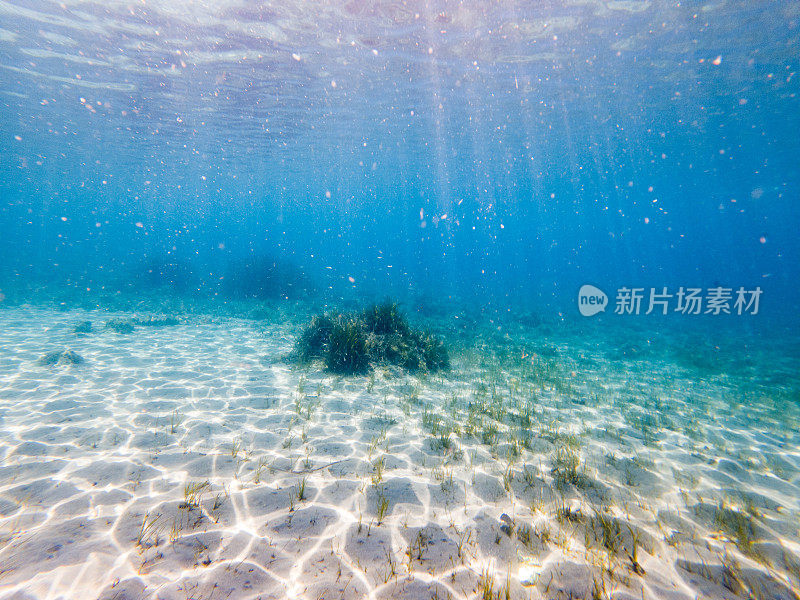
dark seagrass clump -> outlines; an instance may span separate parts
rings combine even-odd
[[[79,354],[69,349],[62,351],[54,351],[47,354],[37,361],[40,366],[74,365],[82,364],[85,360]]]
[[[128,320],[115,318],[108,321],[105,326],[107,329],[119,334],[128,334],[133,333],[135,328],[132,320]]]
[[[84,321],[75,326],[74,333],[83,335],[88,334],[93,332],[93,329],[91,321]]]
[[[326,315],[319,315],[312,318],[310,325],[306,327],[295,345],[295,353],[302,362],[307,362],[315,358],[323,358],[330,335],[334,325],[334,320],[330,317]]]
[[[410,328],[405,317],[400,310],[396,303],[390,301],[386,301],[381,304],[377,304],[367,308],[361,313],[361,318],[365,326],[369,332],[379,335],[387,335],[391,334],[406,335],[410,332]]]
[[[176,317],[169,315],[160,316],[148,315],[141,317],[137,317],[132,320],[132,324],[150,327],[164,327],[177,325],[181,322]]]
[[[350,314],[332,313],[315,316],[296,342],[292,357],[304,363],[317,358],[323,360],[327,369],[334,373],[353,375],[365,373],[376,364],[394,364],[413,372],[418,371],[433,372],[450,368],[449,355],[444,341],[429,333],[413,329],[395,303],[388,301],[381,304],[371,306],[360,313]]]
[[[324,354],[326,367],[333,372],[343,374],[362,374],[368,371],[370,367],[370,357],[366,334],[361,322],[354,318],[341,315],[334,323],[329,335]]]

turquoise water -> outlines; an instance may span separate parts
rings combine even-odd
[[[646,0],[536,4],[505,2],[487,7],[470,3],[300,2],[277,6],[232,2],[67,4],[5,1],[0,6],[0,134],[2,278],[6,282],[67,282],[79,289],[133,285],[155,264],[168,281],[191,270],[195,277],[178,285],[209,292],[243,259],[279,259],[306,274],[315,288],[339,295],[445,295],[471,302],[545,306],[551,311],[574,314],[574,292],[585,282],[612,289],[627,286],[763,287],[763,311],[786,318],[797,314],[798,208],[798,13],[794,2],[663,2]]]
[[[800,599],[800,358],[798,282],[800,278],[800,4],[787,0],[572,0],[557,2],[151,0],[135,2],[0,0],[0,599],[180,599],[785,600]]]

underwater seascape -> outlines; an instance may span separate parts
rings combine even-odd
[[[800,4],[793,0],[496,0],[253,0],[0,0],[0,600],[448,599],[457,600],[800,600]]]

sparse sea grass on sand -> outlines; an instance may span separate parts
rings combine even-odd
[[[179,508],[187,510],[191,510],[199,507],[203,494],[209,490],[211,483],[207,480],[203,481],[197,482],[188,482],[184,485],[183,492],[183,501],[179,504]]]
[[[6,339],[9,356],[21,366],[18,377],[7,381],[6,446],[0,449],[0,463],[15,470],[12,480],[0,484],[0,510],[8,511],[9,537],[0,552],[4,583],[34,598],[33,579],[62,594],[64,566],[73,564],[75,548],[89,565],[86,582],[68,581],[83,596],[129,592],[123,572],[150,587],[173,577],[195,598],[214,596],[213,583],[230,581],[240,595],[286,596],[286,572],[308,598],[339,597],[343,586],[354,596],[450,597],[454,600],[548,598],[642,598],[664,581],[676,582],[670,593],[677,600],[738,598],[798,600],[800,565],[797,555],[797,435],[775,404],[793,399],[766,385],[750,396],[741,395],[742,382],[686,380],[686,370],[659,363],[659,348],[622,367],[578,336],[510,331],[477,350],[461,339],[458,370],[442,378],[377,366],[371,378],[351,379],[313,369],[287,369],[275,363],[289,348],[293,318],[275,326],[280,335],[265,334],[265,323],[220,318],[205,327],[147,331],[163,338],[163,345],[100,333],[73,341],[88,361],[80,370],[25,368],[53,343],[48,332],[54,324],[72,341],[71,324],[88,317],[101,324],[108,315],[84,312],[65,323],[63,312],[41,319],[46,326]],[[557,386],[546,373],[537,381],[520,347],[557,346],[546,369],[574,382]],[[101,569],[110,535],[122,551],[118,569]],[[61,512],[86,493],[98,502],[76,516]],[[271,360],[261,363],[246,350],[260,345]],[[44,568],[21,557],[48,555]],[[42,432],[48,439],[26,439],[27,432]],[[48,509],[46,521],[33,520]]]
[[[728,506],[721,501],[714,511],[714,525],[720,530],[731,536],[737,548],[744,554],[754,559],[762,561],[766,558],[756,545],[758,540],[756,520],[752,513],[745,512]]]

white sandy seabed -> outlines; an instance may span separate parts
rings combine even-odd
[[[0,598],[43,599],[437,598],[650,599],[741,598],[797,600],[800,596],[800,463],[797,392],[781,383],[746,385],[727,373],[695,373],[658,356],[616,357],[551,331],[546,352],[535,352],[537,331],[513,331],[507,357],[481,343],[452,353],[453,369],[448,375],[419,377],[380,367],[369,377],[336,378],[317,365],[299,369],[280,360],[291,348],[297,327],[238,319],[192,316],[171,327],[139,327],[127,336],[102,328],[110,313],[19,307],[0,310]],[[37,365],[47,352],[69,348],[84,357],[83,365]],[[92,320],[95,332],[79,337],[73,327],[83,320]],[[776,373],[794,363],[764,359]]]

